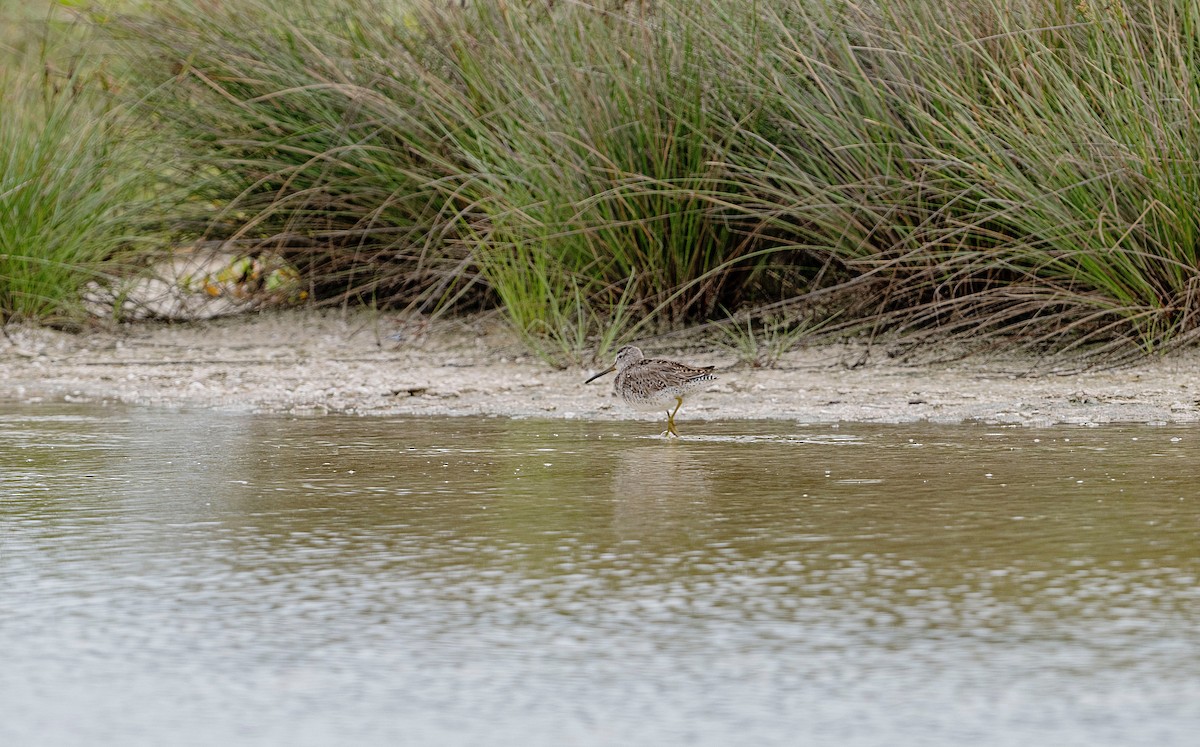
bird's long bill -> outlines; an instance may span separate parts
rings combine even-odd
[[[587,384],[607,374],[611,373],[617,369],[615,365],[603,370],[589,378],[583,383]]]

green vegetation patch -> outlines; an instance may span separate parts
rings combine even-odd
[[[112,93],[112,80],[86,40],[87,32],[49,5],[38,5],[39,15],[29,6],[0,6],[1,16],[10,21],[0,42],[0,89],[4,93],[0,112],[0,317],[61,322],[76,321],[82,315],[81,292],[89,280],[130,260],[132,249],[149,237],[147,210],[161,190],[162,173],[152,168],[153,140],[131,120]]]
[[[655,3],[510,1],[459,3],[312,0],[282,5],[259,0],[109,5],[91,17],[120,49],[116,86],[170,145],[171,176],[181,175],[191,194],[154,220],[192,238],[232,240],[276,253],[299,271],[319,301],[400,306],[431,313],[496,306],[548,361],[576,361],[628,339],[714,320],[737,330],[771,329],[772,347],[800,342],[804,332],[898,331],[917,339],[1155,351],[1197,335],[1199,203],[1200,9],[1186,0],[1096,4],[1034,1],[661,0]],[[107,177],[79,188],[102,196],[121,194],[121,180]],[[10,170],[2,200],[24,194]],[[27,115],[2,136],[37,128]],[[111,245],[85,259],[115,256]],[[22,216],[25,235],[40,221]]]

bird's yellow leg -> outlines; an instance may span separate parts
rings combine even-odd
[[[676,397],[677,404],[674,410],[668,413],[668,433],[676,437],[679,436],[675,426],[674,417],[678,410],[682,404],[682,397]]]

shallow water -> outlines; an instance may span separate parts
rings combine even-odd
[[[683,441],[663,442],[649,423],[445,419],[293,418],[128,408],[0,405],[0,744],[525,745],[893,745],[1191,745],[1200,723],[1200,428],[1140,427],[1041,430],[967,426],[882,426],[680,421]]]

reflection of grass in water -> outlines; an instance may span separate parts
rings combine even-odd
[[[309,544],[329,552],[309,557],[393,579],[401,567],[454,583],[490,583],[484,571],[538,581],[520,593],[551,593],[577,584],[600,594],[669,581],[739,579],[737,600],[767,605],[815,597],[836,608],[936,614],[939,625],[954,627],[960,619],[1000,627],[1023,609],[1041,608],[1047,620],[1106,619],[1117,606],[1172,615],[1188,602],[1200,564],[1193,547],[1198,510],[1188,492],[1199,449],[1188,429],[1126,428],[1019,430],[989,435],[979,427],[859,426],[859,435],[869,446],[772,440],[780,424],[760,423],[763,439],[754,442],[646,443],[625,429],[619,438],[593,440],[594,424],[447,418],[414,419],[245,417],[210,413],[98,412],[96,408],[70,406],[70,418],[21,421],[7,443],[24,443],[36,469],[65,485],[82,473],[98,475],[78,484],[90,496],[114,473],[139,488],[122,499],[152,514],[166,510],[172,522],[211,518],[214,510],[252,542],[246,547],[290,575],[296,568],[276,559]],[[171,477],[171,491],[161,491],[163,453],[171,460],[189,454],[200,480]],[[88,452],[64,463],[60,452],[84,433]],[[69,491],[44,495],[64,512],[75,503]],[[195,451],[197,432],[216,436],[201,453]],[[744,580],[769,579],[770,587],[746,588]],[[166,451],[142,448],[152,440]],[[0,510],[21,513],[17,502]],[[974,621],[975,612],[997,617]]]

